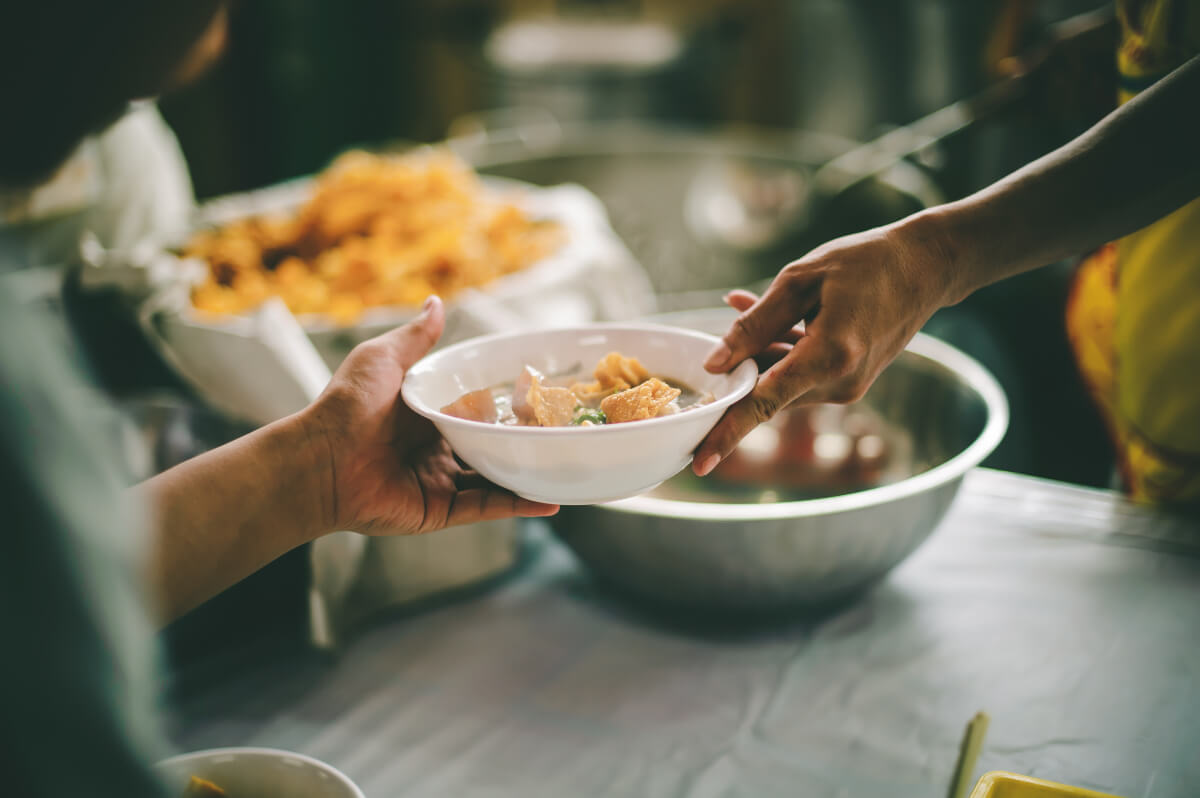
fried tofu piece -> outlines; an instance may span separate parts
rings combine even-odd
[[[626,357],[617,352],[611,352],[599,361],[593,373],[593,377],[604,389],[613,390],[622,390],[639,385],[650,377],[649,373],[637,358]]]
[[[650,377],[649,373],[637,358],[626,357],[615,351],[609,353],[600,360],[593,372],[594,382],[588,383],[576,383],[570,388],[583,403],[590,405],[614,393],[628,389],[642,383]]]
[[[496,423],[499,417],[494,398],[490,389],[480,389],[463,395],[440,410],[445,414],[464,419],[489,423]]]
[[[616,423],[653,418],[673,413],[674,402],[681,394],[681,390],[670,386],[661,380],[651,377],[638,385],[606,397],[601,403],[601,408],[605,414],[608,423]]]
[[[542,375],[534,374],[531,378],[531,382],[526,398],[538,425],[545,427],[569,425],[573,418],[575,409],[579,404],[577,397],[567,388],[544,386]]]

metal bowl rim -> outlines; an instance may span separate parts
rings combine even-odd
[[[862,145],[861,140],[822,131],[745,123],[730,123],[717,126],[703,126],[623,119],[587,121],[538,119],[527,125],[518,121],[490,127],[483,131],[453,135],[440,142],[469,160],[467,153],[485,151],[493,157],[483,157],[479,168],[549,157],[585,157],[635,154],[648,155],[685,153],[691,155],[787,160],[814,170],[828,160]],[[530,128],[549,134],[543,142],[528,143]],[[796,156],[806,149],[818,156],[810,161]],[[401,146],[411,146],[411,142],[401,142]]]
[[[782,160],[811,173],[837,157],[865,144],[860,140],[819,131],[743,123],[706,127],[632,120],[580,121],[540,120],[533,126],[551,133],[548,141],[530,144],[525,133],[528,127],[515,123],[450,137],[441,143],[480,170],[559,157],[608,157],[616,155],[695,155],[718,159]],[[928,175],[908,161],[900,160],[872,178],[900,193],[919,199],[926,207],[945,201],[941,192]]]
[[[959,479],[991,453],[1003,438],[1008,425],[1009,409],[1004,392],[993,376],[975,360],[953,346],[923,333],[918,333],[905,350],[951,370],[963,383],[974,390],[983,400],[987,409],[987,419],[984,428],[974,441],[954,457],[922,473],[888,485],[826,498],[764,504],[729,504],[681,501],[643,495],[597,506],[614,512],[702,521],[756,521],[832,515],[881,506],[933,490]]]

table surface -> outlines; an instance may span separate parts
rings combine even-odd
[[[874,591],[832,614],[756,628],[704,627],[646,614],[593,586],[563,547],[537,528],[531,536],[536,556],[503,583],[480,595],[381,619],[334,658],[272,644],[176,694],[171,711],[173,741],[185,750],[248,744],[291,749],[326,760],[346,772],[372,798],[395,796],[821,796],[920,798],[945,795],[966,721],[981,708],[993,718],[977,771],[1008,769],[1130,797],[1196,796],[1200,789],[1200,524],[1132,506],[1113,494],[979,469],[969,474],[953,508],[931,539]]]

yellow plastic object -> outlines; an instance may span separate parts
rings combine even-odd
[[[972,792],[970,798],[1120,798],[1117,796],[1077,787],[1073,787],[1027,776],[1007,772],[993,771],[982,776]]]

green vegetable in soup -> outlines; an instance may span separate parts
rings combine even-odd
[[[603,410],[584,407],[582,405],[575,408],[575,414],[571,421],[571,425],[584,425],[585,423],[598,425],[607,423],[607,419]]]

